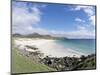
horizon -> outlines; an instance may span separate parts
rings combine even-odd
[[[30,2],[14,1],[12,3],[12,33],[17,33],[25,35],[33,33],[38,33],[43,35],[47,35],[63,36],[69,38],[83,38],[88,39],[86,38],[92,39],[90,38],[95,39],[95,21],[95,17],[96,15],[95,10],[95,6],[80,5],[70,4],[57,4],[49,3],[51,4],[46,3]]]

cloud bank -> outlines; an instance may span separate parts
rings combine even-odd
[[[28,7],[27,3],[22,3],[21,5],[21,3],[17,5],[13,4],[13,8],[11,9],[13,9],[12,14],[12,21],[13,27],[12,25],[13,29],[12,27],[13,31],[13,33],[22,33],[23,34],[32,32],[34,30],[33,26],[35,25],[39,25],[38,24],[40,21],[41,16],[41,12],[37,6],[36,5],[29,7]]]

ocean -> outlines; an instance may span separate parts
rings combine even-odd
[[[95,54],[96,47],[95,46],[96,42],[95,44],[95,39],[65,39],[61,40],[57,40],[56,43],[66,48],[69,48],[78,52],[84,53],[85,54]]]

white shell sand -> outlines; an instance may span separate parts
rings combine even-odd
[[[24,49],[26,45],[30,46],[34,46],[39,49],[37,50],[44,54],[44,56],[57,57],[62,57],[67,56],[74,57],[72,56],[76,57],[80,57],[81,55],[85,55],[85,54],[75,51],[69,48],[65,48],[62,46],[55,43],[55,40],[44,39],[40,39],[36,38],[38,39],[24,38],[16,38],[14,41],[16,46],[20,48],[20,49]],[[34,53],[34,50],[30,49],[25,49],[28,51],[33,51]]]

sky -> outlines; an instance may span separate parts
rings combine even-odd
[[[95,38],[95,15],[95,6],[78,5],[65,4],[45,3],[29,2],[13,1],[12,4],[12,33],[18,33],[26,35],[27,34],[36,33],[34,32],[44,35],[49,35],[47,34],[54,36],[64,37],[73,38]]]

